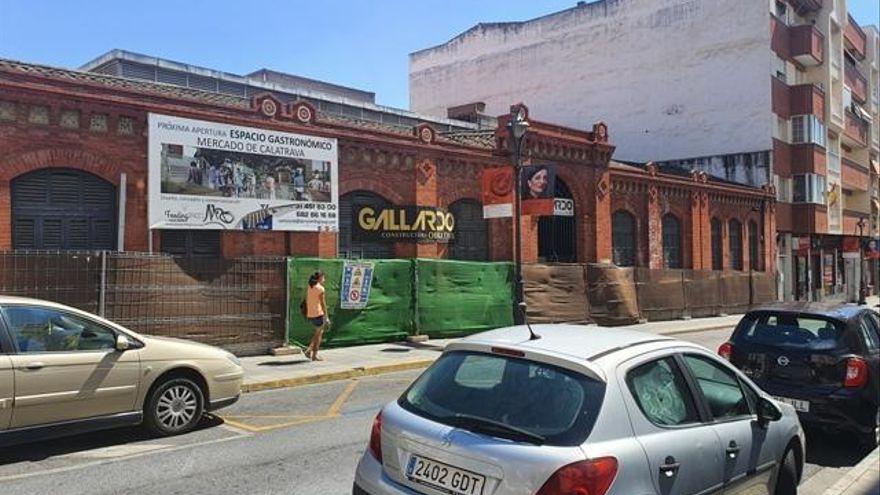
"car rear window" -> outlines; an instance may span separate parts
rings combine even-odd
[[[472,352],[454,351],[445,354],[417,379],[398,401],[401,407],[413,413],[437,422],[499,437],[509,437],[511,432],[481,428],[483,419],[486,425],[500,424],[533,435],[541,440],[533,443],[562,446],[580,445],[586,439],[594,423],[603,400],[605,385],[573,371],[548,364],[512,357]],[[475,424],[463,426],[461,418],[472,418]]]
[[[842,322],[816,315],[812,315],[778,312],[760,312],[746,315],[738,327],[734,335],[734,343],[760,344],[774,346],[796,347],[812,350],[828,350],[845,348],[849,347],[849,337],[845,326]]]

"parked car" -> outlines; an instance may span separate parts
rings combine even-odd
[[[244,373],[238,359],[228,352],[209,346],[181,340],[140,335],[107,320],[82,311],[46,301],[0,296],[0,446],[121,426],[142,424],[157,435],[178,434],[193,430],[205,412],[233,404],[239,397]]]
[[[448,345],[439,359],[415,381],[398,400],[384,407],[374,420],[368,447],[357,468],[353,489],[354,495],[425,494],[482,495],[539,494],[641,495],[658,493],[668,495],[708,493],[795,494],[804,462],[804,436],[793,407],[774,401],[731,365],[703,347],[670,338],[619,329],[569,325],[534,325],[535,337],[523,326],[485,332]]]
[[[880,319],[876,312],[863,306],[810,303],[781,303],[751,311],[744,316],[727,342],[721,345],[718,352],[762,388],[779,400],[793,405],[804,423],[857,433],[865,444],[872,446],[880,445]]]

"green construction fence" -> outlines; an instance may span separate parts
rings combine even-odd
[[[368,304],[363,310],[344,310],[339,307],[341,278],[345,260],[314,258],[289,258],[288,263],[289,299],[287,339],[291,345],[306,346],[313,334],[313,326],[300,314],[299,305],[305,296],[309,275],[322,270],[326,276],[326,298],[332,323],[325,333],[324,347],[338,347],[404,340],[407,336],[421,334],[434,338],[458,337],[513,324],[512,301],[512,264],[419,259],[363,260],[373,262],[374,272]]]

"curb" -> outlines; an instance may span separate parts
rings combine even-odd
[[[352,368],[351,369],[332,372],[320,373],[292,378],[252,383],[244,383],[241,389],[242,393],[246,393],[283,388],[292,388],[332,381],[345,380],[359,377],[379,375],[389,373],[426,368],[436,360],[434,359],[420,359],[395,363]]]
[[[853,467],[830,488],[823,492],[823,495],[842,495],[866,473],[869,469],[873,469],[876,465],[880,464],[880,448],[876,448],[861,461],[857,465]]]
[[[426,368],[435,361],[435,359],[421,359],[388,364],[374,365],[363,367],[358,367],[339,371],[320,373],[292,378],[250,383],[243,383],[242,388],[242,393],[247,393],[273,389],[290,388],[367,376],[373,376],[382,374]],[[731,324],[717,324],[715,325],[663,332],[657,332],[658,335],[679,335],[732,328]]]

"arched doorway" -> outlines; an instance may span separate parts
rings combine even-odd
[[[539,218],[538,233],[538,248],[539,260],[552,262],[577,262],[577,236],[575,216],[543,216]],[[573,195],[564,181],[557,176],[555,183],[555,198],[573,199]],[[575,215],[577,215],[577,205],[575,205]]]
[[[12,201],[12,249],[65,250],[114,250],[117,246],[117,208],[116,187],[108,181],[89,173],[73,169],[59,168],[45,168],[13,178],[11,185]]]
[[[340,197],[339,236],[339,256],[345,258],[367,258],[378,259],[394,257],[394,243],[382,240],[365,240],[359,239],[352,235],[356,212],[367,206],[377,210],[391,206],[390,202],[378,194],[368,191],[353,191]]]
[[[454,239],[449,244],[448,258],[452,259],[476,261],[486,261],[488,257],[488,223],[483,217],[482,204],[472,199],[462,199],[450,204],[449,209],[455,219]]]

